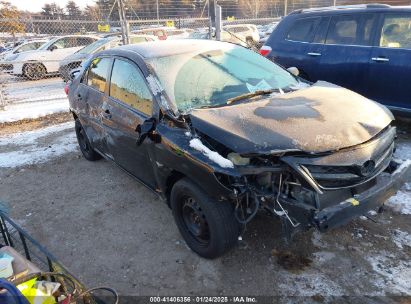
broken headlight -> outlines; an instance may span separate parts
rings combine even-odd
[[[239,166],[246,166],[250,164],[250,160],[249,158],[245,158],[241,157],[238,153],[229,153],[227,157],[234,165]]]

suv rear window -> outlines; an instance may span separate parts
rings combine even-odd
[[[364,15],[350,15],[334,16],[331,20],[327,37],[326,44],[353,45],[371,45],[371,35],[373,27],[375,16],[372,14],[368,14]]]
[[[384,23],[382,30],[380,42],[380,47],[397,48],[404,48],[411,49],[411,14],[399,14],[397,15],[393,14],[385,16]]]
[[[290,29],[286,37],[287,40],[289,40],[301,42],[311,42],[317,26],[320,21],[321,18],[307,18],[303,19],[300,19],[295,22]]]

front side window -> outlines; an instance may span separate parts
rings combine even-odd
[[[396,48],[402,48],[411,49],[411,15],[387,15],[385,17],[381,35],[380,44],[381,47]]]
[[[158,58],[149,59],[148,62],[157,75],[168,96],[177,108],[184,112],[191,109],[214,106],[225,105],[229,99],[245,94],[263,90],[287,89],[298,84],[297,79],[287,72],[269,60],[250,50],[228,44],[223,47],[206,49]]]
[[[152,115],[152,96],[139,69],[134,65],[123,60],[116,59],[113,66],[110,87],[110,96],[121,101],[126,104],[139,111],[150,116]]]
[[[92,62],[89,68],[87,79],[87,85],[101,92],[105,92],[105,90],[109,68],[111,63],[111,59],[105,58],[97,58],[92,61]]]
[[[306,19],[301,19],[296,21],[292,26],[289,31],[286,37],[287,40],[302,42],[311,42],[312,39],[318,24],[320,22],[320,18],[304,18]]]
[[[365,15],[345,15],[332,17],[327,35],[326,44],[351,45],[371,45],[371,35],[374,23],[375,16],[371,14]]]

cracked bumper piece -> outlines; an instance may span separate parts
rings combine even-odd
[[[336,205],[325,208],[314,215],[314,225],[322,232],[341,226],[345,224],[354,218],[367,213],[368,211],[377,209],[383,205],[390,197],[394,195],[411,176],[411,161],[405,161],[401,162],[395,161],[392,167],[396,168],[394,172],[390,173],[385,172],[381,174],[377,178],[376,184],[371,188],[366,191],[355,196]]]

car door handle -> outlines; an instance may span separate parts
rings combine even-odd
[[[376,62],[389,62],[390,60],[388,58],[382,57],[373,57],[372,60]]]
[[[103,118],[107,119],[111,119],[112,117],[112,116],[109,110],[107,108],[102,114]]]
[[[310,52],[308,53],[307,54],[307,55],[315,57],[321,56],[323,54],[314,52]]]

